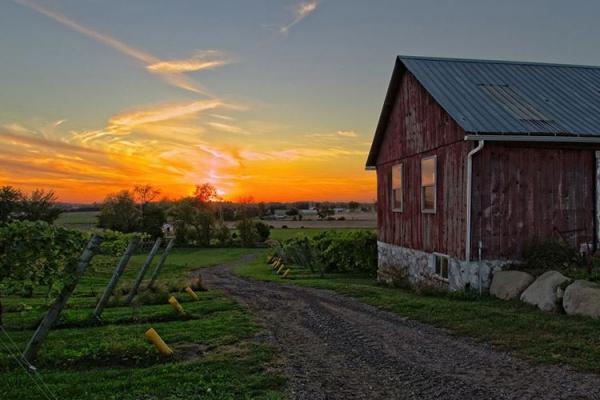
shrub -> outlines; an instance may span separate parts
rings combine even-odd
[[[124,233],[107,229],[103,230],[96,230],[93,232],[103,237],[103,240],[100,246],[99,254],[113,256],[119,256],[124,253],[129,243],[133,238],[135,236],[139,236],[142,241],[150,238],[150,235],[146,234],[132,233]]]
[[[308,267],[314,272],[317,270],[322,273],[325,271],[330,272],[358,272],[375,273],[377,269],[377,242],[376,233],[369,231],[352,231],[348,232],[336,231],[328,231],[319,234],[312,239],[305,237],[292,238],[277,244],[273,247],[274,254],[282,258],[286,263],[300,265]]]
[[[230,245],[232,240],[232,235],[230,230],[225,223],[219,223],[215,228],[215,237],[217,241],[218,245],[224,247]]]
[[[374,273],[377,269],[377,237],[375,233],[371,231],[361,230],[348,232],[340,231],[327,231],[315,236],[313,240],[318,256],[326,271],[333,271],[346,272],[350,271]]]
[[[251,219],[246,218],[239,221],[237,225],[237,228],[239,232],[239,236],[241,240],[242,245],[246,247],[251,247],[255,245],[258,239],[258,234],[256,229],[255,224]]]
[[[574,266],[581,266],[583,262],[581,255],[574,249],[568,246],[566,243],[554,240],[547,240],[543,241],[533,241],[524,248],[523,255],[526,269],[536,271],[561,270],[567,269]]]
[[[264,242],[269,238],[270,234],[270,226],[262,222],[257,222],[256,221],[255,226],[259,239],[260,242]]]

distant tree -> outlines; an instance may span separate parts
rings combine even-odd
[[[323,203],[319,205],[317,212],[318,217],[321,219],[331,216],[335,213],[334,209],[329,206],[328,204],[324,203]]]
[[[227,225],[223,223],[219,223],[217,224],[216,224],[214,229],[215,233],[215,237],[217,240],[219,245],[222,246],[226,246],[230,244],[231,240],[232,237],[231,232]]]
[[[259,217],[263,217],[267,212],[267,208],[264,202],[261,202],[257,204],[257,208],[258,214]]]
[[[148,203],[144,209],[143,219],[141,219],[140,224],[139,230],[148,234],[155,238],[159,237],[163,235],[162,229],[167,220],[166,206],[162,203]]]
[[[243,246],[250,247],[254,246],[258,239],[258,233],[256,229],[255,222],[248,218],[244,218],[237,223],[237,229]]]
[[[136,205],[134,197],[131,192],[125,190],[115,194],[108,195],[102,204],[98,218],[98,227],[115,230],[127,233],[134,232],[140,228],[141,212]]]
[[[173,218],[175,226],[176,241],[181,244],[187,244],[191,242],[203,246],[208,246],[214,231],[214,227],[216,220],[216,215],[209,203],[203,203],[199,202],[197,197],[186,197],[175,202],[169,211],[169,215]]]
[[[135,185],[133,190],[133,194],[136,201],[143,205],[147,204],[153,201],[160,195],[161,191],[153,186],[149,184],[143,185]]]
[[[298,216],[299,214],[299,210],[296,208],[291,208],[287,210],[286,213],[287,216]]]
[[[264,223],[265,222],[255,222],[255,227],[258,237],[259,242],[264,242],[269,238],[270,234],[270,229],[271,229],[269,225]]]
[[[212,184],[208,183],[205,183],[201,185],[197,185],[195,190],[194,197],[199,203],[203,204],[216,201],[220,199],[216,188]]]
[[[34,221],[44,221],[51,224],[58,218],[62,211],[57,205],[57,197],[53,191],[35,190],[28,196],[23,197],[21,203],[19,219]]]
[[[10,220],[12,215],[20,209],[23,198],[22,192],[15,188],[11,186],[2,186],[0,189],[0,224],[6,223]]]
[[[358,202],[354,201],[350,201],[348,204],[348,206],[349,210],[353,211],[357,211],[355,210],[359,209],[360,205]]]
[[[197,208],[195,207],[197,203],[195,198],[191,197],[186,197],[174,202],[168,213],[173,219],[175,231],[175,239],[178,244],[185,244],[193,239],[190,234],[189,226],[196,212]]]

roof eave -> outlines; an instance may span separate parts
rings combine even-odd
[[[507,133],[497,134],[467,133],[464,138],[466,140],[477,141],[481,140],[488,141],[513,142],[542,142],[565,143],[596,143],[600,144],[600,136],[575,136],[553,135],[540,135],[518,134],[505,134]]]

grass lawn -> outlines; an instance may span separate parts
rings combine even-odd
[[[130,306],[109,307],[104,312],[102,324],[96,324],[89,319],[97,297],[106,284],[114,264],[99,263],[94,270],[88,271],[58,323],[51,331],[35,363],[41,375],[52,391],[61,399],[175,399],[186,398],[219,399],[282,399],[284,379],[269,368],[274,355],[269,347],[257,343],[252,339],[261,329],[246,311],[220,293],[198,292],[201,301],[193,301],[184,292],[172,291],[187,312],[187,317],[179,317],[165,301],[135,302]],[[43,292],[35,292],[32,298],[12,296],[2,299],[7,311],[4,316],[5,328],[19,347],[23,348],[46,309]],[[176,280],[183,281],[190,270],[236,259],[252,250],[236,249],[176,249],[164,266],[162,281]],[[44,398],[24,373],[0,345],[0,399],[40,399]],[[165,359],[159,356],[142,334],[152,326],[175,351],[174,358]],[[133,257],[123,278],[124,285],[130,284],[145,257],[140,255]],[[7,341],[2,335],[2,344]]]
[[[271,233],[270,238],[277,240],[284,240],[289,239],[294,237],[303,236],[313,237],[320,233],[332,230],[339,231],[352,231],[365,230],[362,228],[284,228],[275,228],[271,229]]]
[[[64,227],[72,229],[87,230],[94,228],[98,223],[97,217],[99,213],[98,211],[78,211],[74,212],[62,212],[54,223],[55,225]]]
[[[508,302],[492,298],[488,296],[480,297],[461,294],[442,294],[418,295],[408,290],[378,286],[373,277],[351,276],[344,274],[328,274],[325,278],[321,278],[307,270],[299,267],[291,266],[291,279],[283,279],[272,271],[266,261],[266,255],[259,257],[255,262],[236,268],[236,273],[244,277],[328,289],[356,298],[361,301],[393,312],[403,316],[449,330],[451,334],[467,336],[492,344],[503,350],[513,351],[517,355],[532,362],[545,363],[566,364],[585,371],[600,372],[600,321],[587,318],[545,314],[518,301]]]

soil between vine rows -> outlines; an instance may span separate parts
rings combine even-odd
[[[280,351],[279,366],[289,379],[287,390],[289,399],[546,399],[600,399],[600,376],[580,373],[560,366],[532,366],[505,353],[494,350],[491,346],[452,336],[439,329],[403,318],[330,291],[239,278],[232,273],[233,267],[252,260],[254,256],[247,256],[235,262],[198,270],[208,288],[223,291],[254,313],[265,328],[264,340]]]

